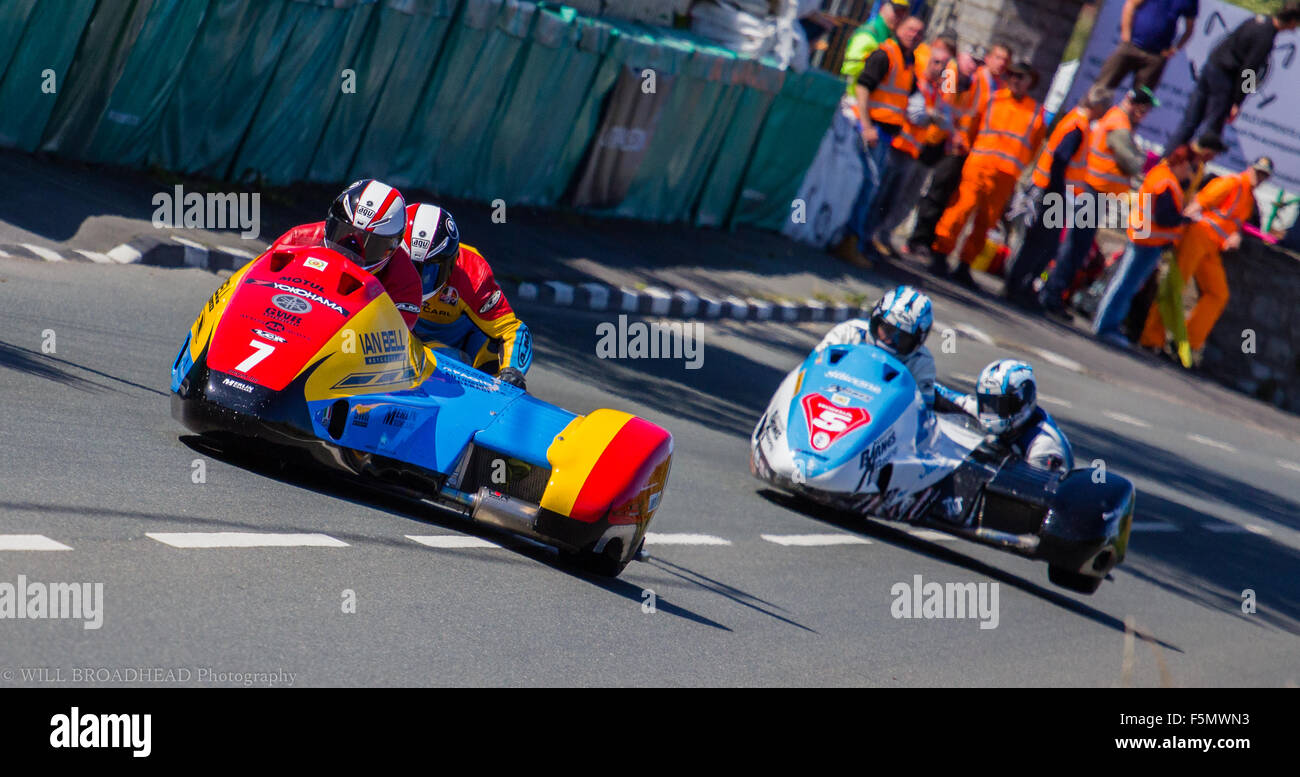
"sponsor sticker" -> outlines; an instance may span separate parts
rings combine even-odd
[[[309,257],[304,260],[304,266],[310,269],[320,271],[324,271],[327,266],[327,262],[321,258]]]
[[[320,304],[346,317],[351,314],[338,303],[319,294],[299,287],[284,283],[268,281],[254,278],[246,281],[251,284],[269,287],[281,292],[299,297],[304,302],[308,300],[315,303]],[[312,308],[309,303],[304,310],[295,310],[282,307],[289,312],[304,313]],[[286,295],[274,295],[272,300],[277,306],[281,306],[280,299]]]
[[[252,385],[229,378],[223,378],[222,384],[246,393],[252,393],[254,389]]]
[[[485,314],[496,306],[502,297],[502,292],[498,289],[492,293],[486,302],[480,307],[478,312],[481,314]]]
[[[864,389],[873,393],[880,393],[881,387],[852,375],[839,370],[828,370],[825,374],[827,377]]]
[[[309,312],[312,308],[311,303],[306,300],[299,297],[288,294],[277,294],[272,297],[272,301],[273,305],[283,311],[294,314],[304,314]]]
[[[805,395],[801,401],[808,427],[808,432],[812,446],[817,451],[824,451],[844,435],[867,423],[871,419],[866,409],[851,407],[846,408],[837,406],[820,393]]]
[[[277,335],[262,329],[255,328],[252,332],[256,335],[270,341],[280,343],[286,342],[286,339]],[[268,327],[269,327],[276,322],[268,322]],[[276,324],[278,326],[282,329],[282,325]]]

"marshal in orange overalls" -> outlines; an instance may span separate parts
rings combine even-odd
[[[1178,245],[1177,258],[1179,269],[1185,281],[1194,278],[1199,291],[1198,301],[1186,320],[1188,344],[1194,351],[1202,348],[1211,330],[1226,306],[1229,294],[1221,257],[1221,251],[1231,235],[1237,232],[1252,212],[1254,200],[1251,172],[1247,170],[1236,175],[1219,177],[1208,183],[1196,197],[1203,210],[1201,216],[1188,226]],[[1165,344],[1165,328],[1157,305],[1152,305],[1140,342],[1144,347],[1159,348]]]
[[[945,211],[937,227],[933,249],[938,256],[951,253],[968,219],[973,216],[972,230],[963,246],[960,257],[964,264],[971,265],[984,247],[989,229],[996,222],[1013,194],[1017,180],[1023,168],[1030,164],[1034,150],[1041,144],[1045,130],[1044,116],[1039,105],[1027,95],[1017,99],[1007,87],[994,93],[983,113],[983,120],[969,156],[964,166],[956,203]]]

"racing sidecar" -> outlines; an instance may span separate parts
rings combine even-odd
[[[1049,580],[1071,590],[1091,594],[1126,554],[1135,501],[1133,483],[1111,472],[1097,479],[1089,468],[1056,473],[1040,470],[988,444],[966,416],[928,413],[907,367],[885,351],[869,344],[833,346],[812,354],[784,379],[751,436],[750,469],[755,476],[781,490],[830,507],[924,526],[1049,563]]]
[[[660,505],[671,464],[673,438],[664,428],[620,411],[601,408],[583,417],[553,406],[425,346],[409,334],[402,317],[378,280],[339,254],[322,246],[264,253],[226,279],[201,309],[172,365],[172,416],[199,435],[248,439],[305,451],[319,462],[490,526],[547,543],[586,567],[615,576],[640,552],[648,524]]]

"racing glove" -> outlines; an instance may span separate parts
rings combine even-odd
[[[498,373],[497,378],[501,381],[526,391],[526,383],[524,375],[520,370],[514,367],[506,367]]]

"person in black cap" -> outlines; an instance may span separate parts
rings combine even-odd
[[[1271,16],[1258,15],[1245,22],[1225,37],[1216,45],[1203,65],[1179,127],[1169,139],[1168,148],[1173,149],[1189,141],[1203,123],[1216,133],[1221,133],[1225,123],[1234,119],[1247,95],[1257,90],[1266,78],[1270,56],[1277,33],[1300,27],[1300,0],[1287,0],[1281,10]]]

